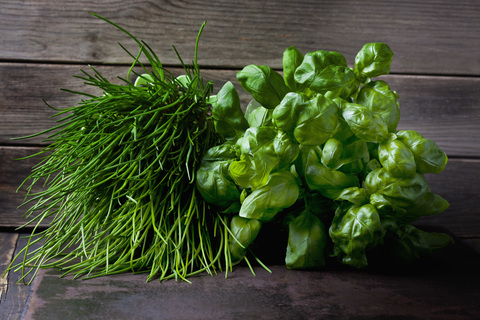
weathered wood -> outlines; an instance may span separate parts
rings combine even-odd
[[[6,271],[13,257],[18,237],[18,234],[14,233],[8,233],[0,232],[0,310],[5,301],[8,289],[8,279],[9,275]]]
[[[444,172],[437,174],[431,174],[425,175],[432,191],[447,199],[451,205],[448,210],[438,215],[421,219],[419,223],[423,225],[442,227],[459,237],[480,237],[480,189],[474,186],[480,185],[480,160],[451,159]],[[31,159],[14,162],[10,159],[26,156],[39,150],[38,148],[20,147],[0,147],[0,163],[5,164],[0,167],[0,209],[0,227],[17,227],[27,221],[21,217],[24,210],[15,208],[22,203],[25,190],[21,189],[19,193],[14,193],[21,182],[28,174],[32,166],[36,163],[36,159]],[[40,225],[44,227],[49,224],[45,222]]]
[[[2,35],[0,42],[0,60],[18,60],[125,63],[129,60],[116,42],[120,42],[130,49],[136,50],[133,40],[113,27],[87,13],[91,11],[102,15],[126,28],[137,37],[146,41],[157,50],[164,63],[179,65],[171,45],[175,45],[187,62],[193,59],[195,38],[202,23],[208,21],[202,37],[200,48],[200,61],[203,65],[236,67],[251,63],[262,64],[280,67],[282,51],[293,44],[304,52],[322,49],[340,51],[352,62],[356,53],[367,42],[387,42],[396,54],[392,67],[393,72],[424,74],[453,74],[480,75],[480,64],[477,54],[480,50],[480,3],[474,0],[389,1],[385,0],[353,1],[314,1],[300,2],[280,0],[259,1],[251,0],[239,2],[235,0],[210,2],[196,0],[180,1],[118,1],[114,3],[93,1],[69,2],[59,1],[1,1],[0,28]]]
[[[17,191],[20,185],[23,181],[30,174],[32,166],[36,164],[39,160],[34,158],[27,160],[15,160],[15,159],[28,156],[41,150],[38,148],[14,147],[8,147],[0,146],[0,227],[4,228],[13,229],[20,227],[29,221],[23,216],[29,206],[18,208],[23,202],[26,192],[26,187]],[[46,222],[40,225],[44,227],[49,224]],[[41,188],[37,186],[33,190],[37,191]]]
[[[399,128],[416,130],[435,141],[451,156],[480,157],[480,125],[480,78],[468,77],[440,77],[392,75],[382,77],[399,95],[402,116]],[[11,139],[36,133],[56,125],[55,118],[50,118],[55,112],[46,106],[41,99],[44,99],[54,107],[60,108],[75,105],[84,97],[60,91],[64,88],[76,91],[100,94],[71,75],[81,75],[80,69],[88,70],[87,65],[49,65],[0,63],[0,73],[10,81],[0,81],[0,144],[13,144],[32,145],[40,143],[46,136],[23,140],[12,141]],[[214,81],[214,92],[218,92],[225,82],[232,81],[237,88],[245,108],[251,96],[241,88],[235,77],[237,71],[215,70],[203,70],[203,78]],[[129,67],[97,66],[98,70],[109,80],[118,82],[116,77],[125,77]],[[180,75],[181,69],[168,69]]]
[[[191,278],[192,283],[170,281],[145,283],[145,276],[124,274],[82,281],[69,278],[60,279],[56,270],[41,270],[34,284],[24,319],[120,319],[212,319],[400,319],[472,319],[480,313],[480,298],[478,269],[480,262],[479,256],[458,244],[437,255],[409,267],[369,269],[356,271],[346,268],[325,269],[320,271],[288,270],[285,266],[277,265],[270,266],[271,274],[256,265],[254,277],[246,266],[237,266],[225,280],[223,272],[213,277],[204,274]]]
[[[8,277],[8,289],[6,297],[2,299],[2,303],[0,306],[0,319],[5,320],[18,320],[23,319],[24,310],[27,303],[31,287],[32,286],[25,285],[21,280],[22,274],[22,270],[10,270]],[[7,263],[9,264],[20,252],[26,246],[28,239],[28,234],[4,233],[0,233],[0,235],[5,235],[13,241],[15,250],[9,258]],[[40,243],[30,245],[29,249],[33,251],[39,247]],[[22,256],[20,255],[14,262],[14,266],[21,262]],[[29,275],[26,279],[30,279]]]

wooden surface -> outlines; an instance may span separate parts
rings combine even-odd
[[[171,45],[175,45],[186,62],[193,60],[194,43],[199,27],[208,21],[200,42],[199,60],[205,78],[212,80],[216,91],[228,80],[241,89],[235,79],[236,71],[248,64],[265,64],[280,70],[283,51],[292,44],[304,53],[314,50],[333,50],[344,54],[351,66],[357,51],[367,42],[386,42],[395,54],[390,75],[383,78],[400,96],[401,117],[400,128],[416,130],[437,142],[448,154],[449,162],[444,173],[426,176],[432,190],[449,200],[451,207],[441,215],[420,219],[419,225],[447,230],[459,241],[457,245],[475,249],[466,255],[455,255],[457,261],[477,262],[480,249],[480,47],[480,2],[476,0],[389,1],[385,0],[349,1],[241,1],[235,0],[213,1],[64,1],[0,1],[0,166],[0,272],[24,243],[15,229],[26,222],[22,215],[25,209],[16,209],[22,202],[24,190],[15,191],[37,160],[17,161],[13,159],[35,153],[43,145],[42,138],[11,140],[54,126],[53,112],[44,105],[42,98],[55,107],[71,106],[81,99],[59,89],[90,91],[80,80],[72,77],[91,64],[113,82],[117,76],[124,77],[131,61],[118,42],[136,53],[134,43],[123,33],[87,13],[92,11],[116,22],[150,44],[172,72],[179,72],[179,65]],[[353,311],[359,312],[358,319],[391,316],[413,318],[415,311],[418,319],[474,319],[474,299],[478,299],[478,280],[473,272],[455,276],[461,269],[440,268],[431,278],[422,274],[408,278],[350,273],[292,273],[278,267],[275,277],[261,272],[257,281],[238,289],[248,293],[257,286],[266,285],[265,291],[258,291],[258,301],[280,301],[278,305],[269,305],[272,315],[287,309],[294,310],[292,303],[300,301],[286,296],[269,297],[272,292],[285,289],[295,293],[298,288],[282,281],[291,276],[301,283],[335,284],[338,291],[320,291],[337,310],[345,318]],[[104,297],[106,290],[100,288],[103,280],[91,283],[73,284],[70,280],[63,282],[46,271],[33,288],[14,284],[19,274],[11,273],[0,281],[0,316],[4,319],[35,319],[34,309],[42,315],[39,303],[48,287],[59,291],[81,286],[95,297]],[[350,308],[334,301],[353,288],[360,294],[373,287],[368,293],[381,298],[384,307]],[[166,293],[200,295],[206,293],[198,289],[207,282],[217,286],[230,285],[220,278],[202,278],[194,287],[166,285]],[[432,297],[417,304],[406,298],[410,294],[427,295],[439,290],[447,292],[457,300],[451,304],[436,303]],[[142,281],[133,276],[117,280],[144,293],[153,288],[158,298],[159,283],[145,288]],[[326,320],[334,308],[319,304],[309,311],[324,312]],[[54,298],[44,301],[46,307],[70,308]],[[104,302],[107,307],[133,299],[133,295]],[[233,278],[231,284],[250,278],[241,269]],[[249,315],[234,308],[230,319]],[[388,294],[399,298],[398,304],[405,308],[395,308]],[[423,316],[417,312],[423,307],[436,312]],[[239,90],[243,108],[250,98]],[[124,294],[116,287],[111,287],[115,298]],[[424,289],[415,294],[415,280]],[[148,307],[147,301],[129,301]],[[29,293],[34,301],[30,308],[27,299]],[[391,304],[391,314],[384,311]],[[85,303],[93,301],[76,297]],[[468,275],[474,278],[469,286]],[[225,299],[220,307],[228,305]],[[407,285],[399,286],[402,279]],[[476,292],[463,292],[465,288]]]

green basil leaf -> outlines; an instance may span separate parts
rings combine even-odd
[[[275,151],[274,140],[277,134],[276,130],[271,127],[250,127],[240,139],[239,138],[235,146],[240,153],[240,159],[231,163],[230,170],[230,175],[237,184],[245,188],[255,187],[256,188],[263,185],[267,182],[270,172],[281,162]]]
[[[342,115],[352,131],[358,138],[363,139],[368,142],[378,142],[386,140],[388,137],[388,129],[385,120],[380,116],[372,112],[365,106],[353,103],[345,103],[342,109]]]
[[[245,91],[249,92],[253,97],[256,100],[263,106],[268,109],[273,109],[278,105],[288,91],[288,90],[281,75],[267,66],[248,65],[237,73],[237,79]]]
[[[383,43],[367,43],[361,49],[356,56],[355,61],[355,72],[359,75],[366,77],[374,77],[389,74],[391,62],[393,58],[393,53],[389,47],[389,46]]]
[[[238,139],[236,146],[241,155],[239,160],[233,162],[230,167],[230,174],[236,183],[245,188],[257,188],[265,185],[272,171],[289,167],[299,155],[299,146],[292,139],[289,135],[281,131],[277,132],[273,127],[252,127],[247,130],[242,138]]]
[[[423,216],[429,216],[438,214],[444,211],[449,208],[449,204],[447,200],[438,195],[431,192],[426,192],[422,198],[411,208],[408,208],[404,213],[400,215],[396,215],[397,221],[402,224],[411,224],[419,218]]]
[[[264,221],[269,221],[273,219],[278,212],[293,205],[299,197],[300,189],[294,175],[288,171],[278,171],[271,174],[266,184],[258,189],[255,189],[247,196],[242,204],[239,214],[242,217]]]
[[[272,124],[272,119],[273,110],[265,108],[259,104],[256,100],[252,99],[247,106],[245,114],[245,118],[246,118],[250,127],[255,127],[268,126]]]
[[[368,156],[368,150],[366,142],[362,140],[357,139],[352,142],[348,143],[343,143],[338,140],[334,138],[328,139],[323,147],[322,154],[322,163],[329,168],[333,170],[338,170],[341,168],[350,164],[356,164],[359,160],[362,164],[362,159]],[[363,166],[360,166],[360,172],[363,168]]]
[[[321,81],[319,74],[327,67],[331,65],[336,66],[348,67],[344,56],[337,52],[332,52],[321,50],[318,51],[310,52],[306,54],[300,66],[296,68],[294,76],[296,82],[304,89],[312,87],[318,87],[317,81]]]
[[[397,103],[398,96],[396,92],[392,91],[386,82],[379,80],[370,82],[363,86],[356,98],[356,103],[366,106],[372,112],[381,116],[386,122],[389,132],[395,132],[400,119],[400,111],[398,101]]]
[[[224,143],[220,145],[215,146],[211,148],[209,148],[202,158],[202,162],[207,162],[227,160],[236,159],[235,142],[231,140],[229,140]]]
[[[252,181],[253,177],[257,174],[254,161],[253,156],[246,154],[241,154],[240,159],[232,162],[229,167],[229,172],[230,176],[234,181],[238,185],[243,188],[252,188]]]
[[[359,207],[363,205],[368,204],[369,200],[369,195],[366,189],[359,187],[349,187],[341,191],[341,192],[335,200],[339,201],[341,200],[345,200],[350,202]]]
[[[380,163],[391,173],[393,177],[398,177],[403,178],[410,177],[414,175],[416,171],[416,166],[414,157],[412,153],[408,147],[399,140],[394,140],[379,144],[378,154]]]
[[[423,175],[417,172],[411,177],[406,178],[394,177],[385,167],[371,171],[365,179],[365,187],[373,197],[375,194],[383,196],[383,198],[394,206],[406,209],[414,207],[430,189]]]
[[[398,131],[396,134],[398,138],[397,139],[403,142],[412,152],[416,161],[417,169],[420,173],[439,173],[444,170],[448,160],[447,155],[438,146],[435,142],[429,139],[425,139],[422,135],[415,131],[411,130],[405,130],[403,131]]]
[[[339,116],[338,118],[337,125],[334,131],[332,132],[331,137],[343,142],[351,138],[354,134],[350,128],[348,124],[343,117]]]
[[[284,81],[287,87],[293,91],[297,91],[297,84],[294,78],[295,71],[301,64],[304,58],[303,54],[295,47],[291,46],[284,51],[282,65],[283,63],[283,73]]]
[[[212,105],[212,114],[216,131],[227,140],[237,139],[242,136],[249,126],[247,121],[244,116],[243,112],[241,109],[239,96],[235,88],[231,82],[227,82],[218,93],[216,102]]]
[[[295,162],[295,169],[297,173],[298,173],[300,177],[305,178],[306,169],[307,167],[307,163],[312,162],[321,162],[322,150],[320,146],[313,146],[299,145],[299,155]]]
[[[238,216],[234,216],[231,221],[230,226],[230,230],[232,233],[229,245],[231,257],[233,263],[238,263],[245,257],[247,249],[252,242],[256,239],[261,228],[261,224],[260,221],[253,219],[249,219]]]
[[[317,74],[314,81],[310,84],[309,89],[314,92],[324,94],[328,92],[331,92],[338,97],[346,99],[358,91],[359,83],[352,69],[342,66],[331,65],[326,67]]]
[[[445,247],[454,242],[450,236],[444,233],[428,232],[423,231],[411,225],[407,225],[400,229],[396,230],[396,236],[394,239],[393,247],[391,251],[395,253],[397,259],[405,263],[409,263],[422,257],[423,256],[431,255],[434,251]]]
[[[294,161],[296,160],[300,153],[299,149],[299,145],[295,142],[292,139],[286,132],[279,131],[273,142],[274,150],[277,157],[279,161],[278,168],[282,169],[289,168]]]
[[[289,223],[289,234],[285,262],[288,269],[304,269],[321,267],[325,265],[325,255],[324,251],[327,241],[327,237],[325,227],[320,219],[315,215],[306,210]]]
[[[378,212],[372,204],[367,204],[360,207],[356,206],[352,206],[348,211],[341,210],[337,210],[329,230],[329,234],[335,246],[340,251],[336,254],[341,257],[344,264],[359,268],[367,266],[368,264],[365,252],[368,248],[373,247],[379,243],[383,236],[380,219]]]
[[[331,100],[322,95],[318,94],[312,99],[305,102],[304,106],[299,114],[298,114],[296,126],[294,130],[294,137],[300,144],[307,145],[321,145],[329,138],[337,126],[338,118],[338,110],[335,103]]]
[[[349,175],[339,171],[335,171],[331,170],[321,163],[314,161],[309,161],[306,163],[305,174],[305,179],[307,184],[310,189],[318,192],[325,197],[332,199],[336,199],[341,193],[343,189],[350,187],[359,187],[359,179],[354,175]]]
[[[204,200],[220,207],[227,207],[233,203],[238,201],[240,193],[235,183],[229,178],[228,169],[231,161],[216,161],[212,162],[204,161],[200,166],[197,172],[195,181],[197,189],[200,193]]]
[[[274,122],[277,127],[285,131],[289,132],[293,130],[296,124],[298,115],[302,110],[305,106],[305,98],[302,94],[291,92],[287,93],[280,103],[273,111],[272,117]]]

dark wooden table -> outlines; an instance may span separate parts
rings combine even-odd
[[[175,72],[180,68],[171,45],[175,46],[186,62],[193,59],[194,42],[199,28],[206,19],[207,23],[200,43],[199,62],[205,78],[213,80],[216,91],[227,81],[232,81],[239,90],[244,108],[249,98],[235,80],[236,72],[248,64],[267,65],[281,71],[282,52],[292,44],[304,53],[315,50],[333,50],[343,54],[352,65],[355,54],[366,42],[386,42],[395,54],[390,75],[383,78],[398,93],[402,116],[398,129],[413,129],[434,140],[450,157],[445,172],[427,177],[432,190],[450,201],[451,207],[441,215],[420,219],[419,225],[448,232],[457,240],[455,244],[410,268],[376,268],[360,271],[332,267],[324,270],[307,272],[290,271],[280,264],[271,265],[272,275],[257,266],[255,278],[245,266],[239,266],[225,279],[222,273],[214,277],[203,275],[193,278],[191,284],[173,281],[145,283],[143,275],[121,275],[85,281],[59,278],[55,270],[42,271],[31,286],[16,284],[19,274],[12,272],[0,280],[0,316],[5,319],[165,319],[480,319],[479,297],[480,232],[480,2],[473,0],[388,1],[384,0],[352,1],[156,1],[27,1],[0,1],[0,190],[0,272],[4,270],[24,243],[20,236],[28,230],[16,230],[26,222],[17,207],[22,201],[25,190],[15,191],[35,162],[13,160],[37,152],[44,144],[41,138],[17,141],[10,138],[27,135],[53,126],[52,111],[41,102],[43,97],[53,106],[71,106],[80,99],[59,89],[85,90],[85,86],[73,76],[92,64],[110,79],[125,75],[131,62],[117,42],[133,50],[136,45],[119,31],[87,13],[92,11],[120,24],[151,45],[168,68]]]

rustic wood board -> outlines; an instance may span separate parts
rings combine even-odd
[[[0,308],[4,303],[6,297],[8,289],[8,274],[6,271],[14,254],[14,253],[18,238],[18,234],[14,233],[0,233]]]
[[[223,272],[216,276],[202,275],[190,279],[192,283],[169,281],[163,282],[153,281],[146,284],[144,275],[124,274],[87,280],[73,280],[68,277],[60,279],[57,270],[42,270],[35,280],[23,320],[86,319],[249,319],[405,319],[473,319],[480,314],[480,294],[479,255],[460,243],[451,247],[431,258],[408,268],[374,269],[359,271],[342,268],[334,268],[321,271],[292,271],[281,265],[270,266],[271,274],[259,267],[255,268],[256,277],[244,266],[236,267],[225,280]]]
[[[6,285],[6,293],[2,298],[0,305],[0,319],[5,320],[18,320],[22,319],[25,308],[31,287],[24,284],[23,282],[19,281],[22,274],[22,271],[9,271],[7,277],[3,279]],[[26,234],[10,233],[6,233],[0,232],[0,239],[5,240],[5,245],[0,246],[1,267],[2,275],[14,257],[18,255],[21,249],[25,247],[27,243]],[[35,244],[30,247],[32,251],[38,248],[39,244]],[[21,257],[20,256],[15,262],[15,265],[21,261]],[[8,244],[8,248],[4,248],[6,244]]]
[[[129,49],[134,49],[134,42],[124,34],[104,22],[89,15],[88,10],[100,14],[123,26],[158,50],[159,55],[166,64],[179,64],[171,46],[175,45],[187,62],[193,59],[194,42],[202,22],[208,21],[202,37],[200,48],[200,64],[218,67],[238,67],[249,63],[266,64],[279,68],[281,62],[280,53],[291,45],[295,45],[303,52],[322,49],[340,51],[351,61],[360,48],[367,42],[387,42],[397,56],[392,65],[393,72],[421,74],[447,74],[480,75],[480,62],[477,55],[480,50],[480,3],[475,0],[447,1],[443,0],[409,1],[370,0],[366,1],[294,1],[278,0],[258,1],[252,0],[240,1],[232,0],[209,2],[196,0],[180,1],[94,1],[68,2],[57,0],[45,2],[29,0],[18,2],[1,0],[0,25],[2,35],[0,42],[0,59],[14,61],[25,60],[38,61],[126,63],[125,54],[116,42],[121,42]]]
[[[480,157],[480,125],[480,78],[470,77],[442,77],[399,75],[381,77],[398,93],[401,110],[401,120],[398,129],[415,129],[426,137],[434,140],[450,156]],[[0,63],[0,71],[9,81],[0,83],[0,144],[17,145],[36,145],[46,138],[45,136],[24,140],[10,140],[15,138],[33,134],[57,125],[56,118],[49,118],[55,113],[43,103],[42,98],[55,108],[70,107],[81,101],[82,96],[74,95],[60,90],[64,88],[76,91],[100,94],[82,83],[83,81],[72,76],[81,74],[80,69],[89,70],[87,65],[67,65]],[[207,70],[202,72],[204,78],[213,81],[215,94],[228,81],[232,81],[240,95],[243,108],[252,97],[242,89],[236,80],[236,70]],[[116,77],[126,77],[128,66],[95,66],[108,80],[117,82]],[[175,74],[180,74],[180,69],[168,69]]]

